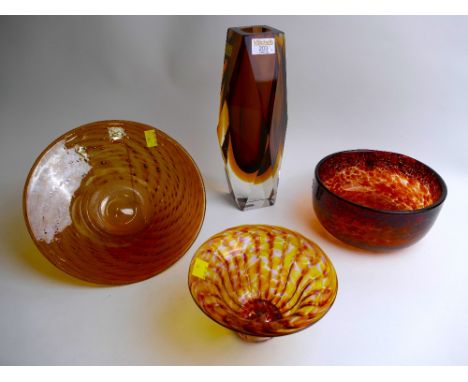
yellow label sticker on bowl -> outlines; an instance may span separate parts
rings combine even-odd
[[[208,264],[207,262],[199,258],[198,257],[195,261],[192,271],[192,275],[196,277],[200,278],[204,280],[205,279],[206,271],[207,273]]]
[[[157,144],[156,131],[154,130],[148,130],[143,133],[145,133],[146,143],[147,143],[147,147],[153,147],[157,146],[158,142]]]

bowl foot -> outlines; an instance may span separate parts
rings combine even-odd
[[[244,334],[245,333],[236,332],[237,335],[243,340],[247,342],[264,342],[268,340],[272,339],[272,337],[261,337]]]

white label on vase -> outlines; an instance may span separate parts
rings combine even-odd
[[[275,39],[273,38],[260,38],[258,39],[252,39],[252,55],[264,55],[275,54]]]

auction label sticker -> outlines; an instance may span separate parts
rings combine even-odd
[[[157,146],[156,130],[148,130],[144,132],[145,134],[146,141],[147,145],[147,147],[153,147]]]
[[[207,270],[208,266],[208,262],[205,261],[199,258],[198,257],[195,261],[192,271],[192,275],[196,277],[200,278],[204,280]]]
[[[264,55],[275,54],[275,39],[273,38],[258,38],[256,39],[252,39],[252,55]]]

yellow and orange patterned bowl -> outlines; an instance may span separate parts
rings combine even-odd
[[[318,321],[328,312],[336,297],[338,284],[336,272],[330,260],[316,244],[298,233],[282,227],[263,225],[245,225],[228,229],[211,237],[195,253],[190,266],[188,280],[190,291],[194,300],[204,313],[218,323],[236,332],[245,340],[258,341],[277,336],[290,334],[306,328]]]
[[[197,236],[203,222],[205,211],[205,192],[202,178],[195,163],[188,153],[173,139],[154,127],[136,122],[113,120],[90,123],[72,130],[52,142],[43,152],[35,162],[26,181],[23,198],[25,219],[32,238],[43,255],[61,270],[80,279],[101,284],[127,284],[148,278],[168,268],[186,252]]]

